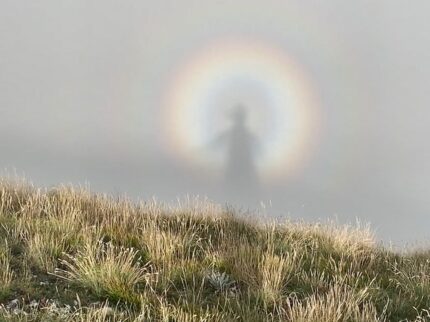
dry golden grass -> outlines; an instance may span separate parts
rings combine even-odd
[[[346,285],[333,284],[325,294],[314,294],[303,301],[293,300],[287,310],[286,316],[293,321],[302,322],[320,322],[343,321],[369,322],[376,321],[380,321],[384,319],[383,313],[378,313],[376,308],[371,303],[367,301],[369,296],[366,289],[356,290],[351,288]]]
[[[430,297],[430,252],[399,254],[379,246],[368,226],[347,227],[332,223],[314,224],[287,221],[281,224],[260,223],[244,218],[207,200],[187,198],[174,207],[153,200],[136,204],[125,198],[116,199],[91,193],[85,189],[62,187],[46,190],[34,188],[22,181],[5,181],[0,182],[0,321],[238,321],[425,321],[429,319]]]
[[[2,244],[0,241],[0,295],[2,295],[2,293],[6,293],[11,285],[14,277],[14,273],[11,268],[10,263],[11,259],[11,255],[10,248],[9,248],[7,240],[5,240]]]
[[[94,242],[85,244],[82,251],[78,251],[75,255],[67,255],[66,259],[59,262],[66,268],[63,270],[57,269],[57,275],[66,279],[72,282],[78,283],[92,290],[99,296],[106,296],[111,299],[116,300],[124,300],[132,303],[139,300],[136,288],[141,284],[146,284],[148,276],[147,270],[144,264],[138,256],[137,251],[132,248],[115,247],[110,243]]]

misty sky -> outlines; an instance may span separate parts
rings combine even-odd
[[[428,242],[430,222],[429,184],[430,180],[430,152],[428,140],[430,133],[430,100],[428,86],[430,71],[429,1],[305,1],[258,0],[212,1],[192,0],[150,1],[64,0],[26,1],[0,0],[0,167],[6,172],[17,171],[38,185],[50,186],[62,183],[89,184],[94,191],[127,194],[133,197],[148,198],[152,196],[168,201],[189,194],[205,195],[221,203],[232,201],[214,188],[222,179],[209,180],[208,169],[192,164],[170,152],[164,140],[169,129],[164,123],[165,107],[162,103],[174,70],[200,49],[220,39],[252,39],[280,49],[295,59],[312,82],[314,91],[319,97],[320,129],[315,140],[318,144],[304,161],[299,171],[275,182],[262,184],[261,201],[273,203],[267,211],[274,217],[286,216],[311,220],[337,217],[340,222],[354,222],[356,217],[371,224],[380,239],[397,243]],[[264,104],[265,96],[241,84],[242,100]],[[256,206],[245,199],[233,201],[246,208]],[[225,97],[215,97],[216,102],[231,102]],[[225,129],[232,125],[226,120]]]

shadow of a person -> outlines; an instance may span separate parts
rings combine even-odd
[[[239,105],[234,108],[231,114],[232,126],[218,137],[215,141],[216,145],[221,144],[226,147],[226,154],[224,175],[222,187],[222,194],[226,201],[248,205],[257,203],[260,195],[260,185],[258,173],[255,163],[255,157],[257,146],[257,139],[249,129],[246,124],[247,118],[247,114],[245,108]]]

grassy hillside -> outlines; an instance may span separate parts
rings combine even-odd
[[[215,205],[196,201],[189,202],[177,208],[171,208],[152,202],[136,205],[126,200],[119,200],[69,188],[42,190],[33,188],[23,183],[4,182],[0,186],[0,320],[11,321],[291,321],[428,321],[430,316],[430,255],[426,252],[400,255],[378,246],[369,230],[347,227],[335,227],[328,225],[286,223],[282,225],[262,225],[241,219],[233,213]]]

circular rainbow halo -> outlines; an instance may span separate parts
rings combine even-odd
[[[211,148],[211,143],[228,130],[231,126],[231,110],[238,105],[244,106],[247,113],[247,126],[256,139],[255,148],[255,163],[262,178],[271,181],[281,179],[298,171],[308,156],[315,142],[318,125],[318,102],[312,83],[299,64],[282,50],[265,44],[253,41],[224,41],[216,42],[193,55],[174,72],[165,99],[162,119],[165,129],[165,142],[169,152],[192,165],[197,165],[221,170],[226,156],[218,149]]]

